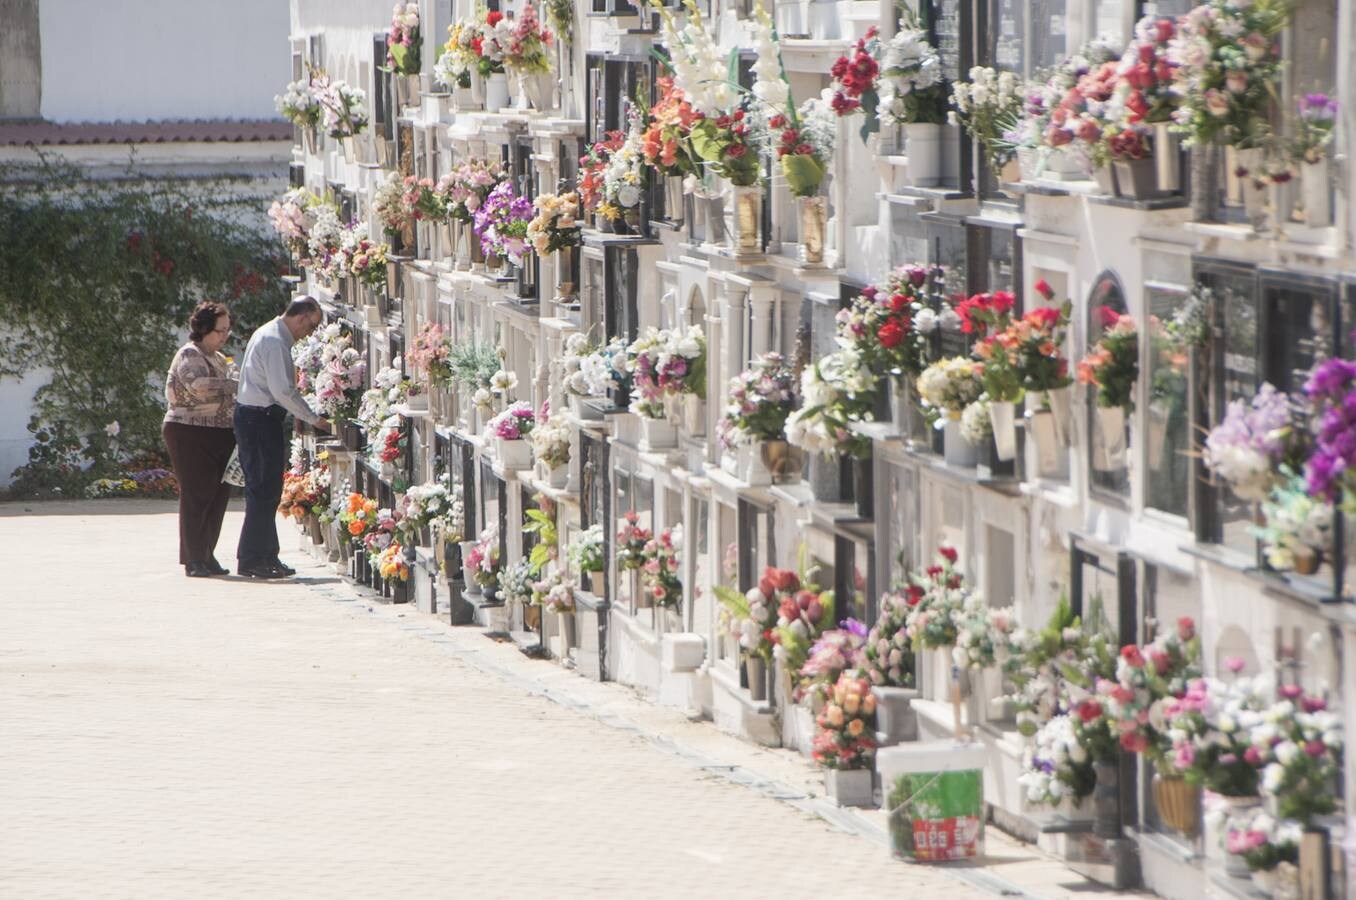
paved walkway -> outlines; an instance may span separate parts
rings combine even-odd
[[[412,609],[374,604],[301,554],[284,554],[302,575],[293,583],[185,579],[175,563],[174,506],[150,501],[0,505],[0,816],[0,898],[39,898],[728,897],[990,896],[1018,882],[1036,898],[1088,893],[1078,877],[990,830],[988,870],[941,870],[892,862],[883,848],[854,832],[854,816],[826,822],[810,768],[795,754],[756,748],[635,698],[617,685],[598,685]],[[241,520],[238,509],[227,516],[224,563]]]

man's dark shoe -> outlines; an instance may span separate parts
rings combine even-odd
[[[266,562],[249,565],[242,565],[237,568],[237,573],[242,576],[263,579],[276,579],[288,577],[290,573],[276,567],[271,563]]]
[[[191,577],[210,577],[214,574],[210,568],[203,562],[190,562],[185,565],[186,576]]]
[[[296,570],[284,564],[276,558],[269,563],[276,569],[282,572],[287,576],[292,576],[296,574]]]
[[[209,557],[205,564],[211,575],[217,576],[230,574],[229,570],[221,565],[214,557]]]

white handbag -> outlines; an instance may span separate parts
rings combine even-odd
[[[223,482],[235,486],[244,487],[246,483],[244,472],[239,460],[239,452],[237,446],[233,451],[222,477]]]

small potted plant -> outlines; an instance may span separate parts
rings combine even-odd
[[[879,115],[884,122],[901,127],[905,137],[904,151],[907,156],[909,181],[915,186],[927,187],[940,183],[943,173],[943,131],[946,127],[947,92],[940,54],[928,41],[926,32],[913,21],[901,20],[899,29],[883,46],[879,95]]]
[[[505,469],[523,469],[531,466],[531,446],[527,440],[535,426],[535,415],[529,402],[520,401],[511,404],[502,412],[490,419],[485,428],[486,436],[494,441],[495,455]]]

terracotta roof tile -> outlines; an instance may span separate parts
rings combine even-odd
[[[186,120],[143,122],[74,123],[60,124],[40,121],[10,124],[0,123],[0,146],[154,143],[202,142],[254,142],[291,140],[294,126],[283,120],[218,120]]]

